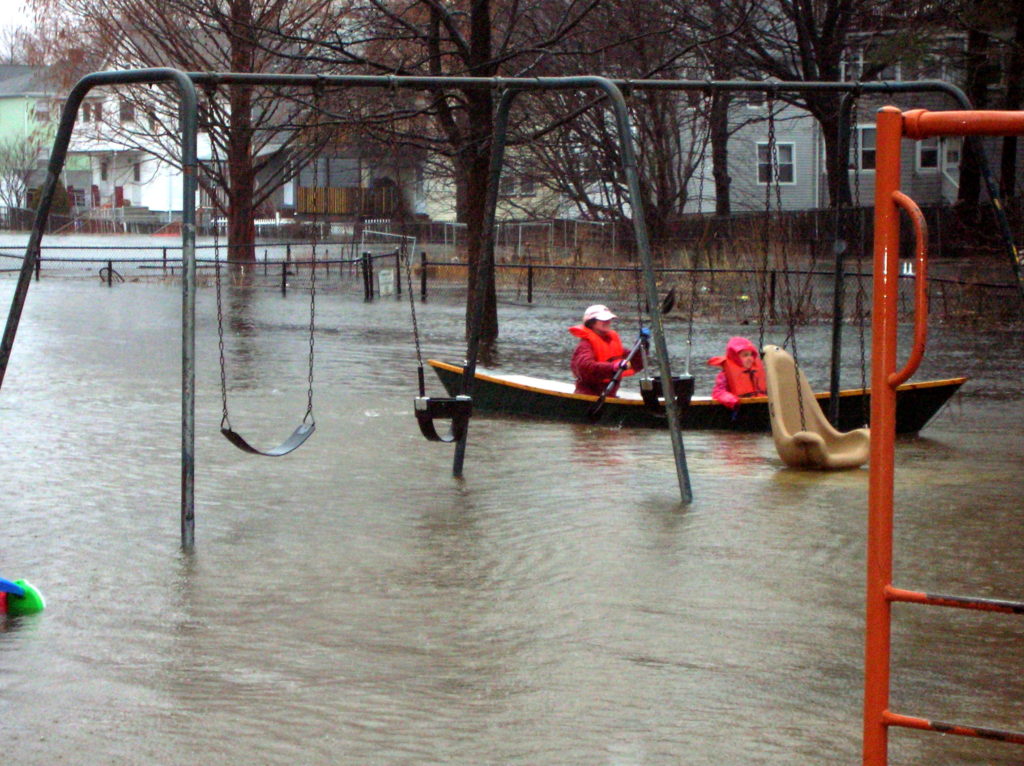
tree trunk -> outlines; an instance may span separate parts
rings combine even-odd
[[[985,109],[987,101],[990,68],[987,63],[988,43],[988,35],[973,28],[968,31],[966,61],[966,84],[965,91],[975,110]],[[975,209],[979,201],[981,182],[979,158],[975,153],[982,151],[981,140],[965,138],[965,150],[962,154],[960,172],[960,182],[957,205],[969,209]]]
[[[1014,37],[1006,72],[1006,90],[1003,108],[1009,111],[1019,110],[1024,99],[1024,0],[1016,0],[1013,4],[1013,10],[1016,15]],[[1018,141],[1017,136],[1008,136],[1003,139],[1000,163],[1000,193],[1005,198],[1016,197],[1016,165]]]
[[[235,261],[255,261],[254,241],[255,237],[253,202],[255,182],[251,152],[252,129],[249,118],[250,88],[242,86],[233,86],[230,98],[232,112],[227,153],[229,181],[228,195],[228,239],[230,258]]]
[[[849,114],[840,110],[841,98],[833,93],[808,94],[805,98],[808,109],[816,120],[821,131],[825,148],[826,180],[830,207],[847,206],[852,202],[858,205],[863,204],[861,200],[853,201],[850,187],[849,172],[850,148],[850,125]],[[859,163],[855,163],[853,167],[858,168]]]
[[[255,233],[253,203],[255,191],[255,176],[252,157],[252,91],[250,86],[232,85],[230,89],[230,124],[228,130],[227,153],[229,183],[228,194],[228,240],[230,259],[237,261],[255,261]],[[250,0],[231,0],[231,60],[232,72],[252,72],[255,47],[252,29],[252,10]]]
[[[494,237],[485,237],[484,227],[490,160],[493,149],[494,113],[494,98],[491,90],[464,90],[467,121],[467,140],[463,147],[466,177],[466,214],[468,254],[468,283],[466,317],[467,334],[471,332],[474,318],[478,309],[478,302],[482,302],[481,344],[489,345],[498,338],[498,329],[494,265]],[[489,0],[473,0],[470,22],[470,52],[468,62],[471,76],[490,77],[496,73],[496,65],[492,56],[492,30]],[[485,264],[489,266],[490,278],[483,287],[483,295],[478,294],[477,285],[479,271]]]
[[[731,181],[728,171],[728,144],[729,138],[728,115],[731,96],[726,92],[719,91],[713,95],[710,118],[710,136],[712,151],[712,161],[716,200],[715,211],[717,216],[729,216],[731,211],[730,189]]]
[[[829,206],[833,208],[838,206],[847,207],[853,203],[849,179],[850,133],[849,121],[845,119],[846,125],[841,125],[841,115],[827,112],[819,121],[825,147],[827,186],[829,197]],[[854,204],[861,205],[863,201],[857,200]],[[860,171],[855,163],[855,173]]]

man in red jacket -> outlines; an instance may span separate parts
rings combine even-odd
[[[612,321],[617,318],[606,306],[598,304],[588,307],[584,313],[582,324],[570,327],[569,332],[580,339],[571,361],[571,368],[576,381],[575,393],[600,396],[611,381],[619,367],[623,365],[626,354],[619,335],[612,327]],[[643,367],[642,355],[634,354],[632,358],[625,361],[627,368],[623,370],[621,377],[632,375]],[[618,380],[608,395],[615,396],[619,386]]]

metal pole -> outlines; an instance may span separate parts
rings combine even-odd
[[[834,247],[835,262],[834,267],[832,334],[830,384],[829,418],[835,428],[839,428],[839,409],[840,367],[845,288],[844,272],[845,268],[845,253],[847,246],[845,239],[836,239]]]
[[[395,254],[395,278],[396,300],[401,300],[402,291],[401,268],[401,255],[404,245],[399,247]]]
[[[493,272],[495,237],[495,220],[499,186],[507,137],[509,113],[517,92],[511,88],[502,92],[496,112],[492,140],[487,196],[485,202],[481,248],[475,283],[476,304],[473,308],[466,362],[463,374],[461,394],[472,397],[475,384],[475,373],[481,338],[485,306],[484,296]],[[462,477],[469,429],[467,425],[455,447],[453,463],[453,476]]]
[[[595,82],[608,96],[616,116],[624,169],[628,183],[630,203],[638,254],[643,268],[643,279],[651,314],[653,335],[658,356],[665,404],[682,503],[691,503],[692,493],[681,432],[680,411],[676,399],[660,307],[660,302],[643,208],[637,163],[628,112],[622,92],[609,80],[594,78]]]
[[[183,72],[167,68],[152,69],[93,73],[79,80],[68,95],[55,136],[39,203],[0,347],[0,387],[5,376],[32,275],[40,261],[40,245],[52,204],[55,188],[64,165],[72,132],[83,98],[93,87],[110,84],[174,82],[181,94],[180,110],[183,176],[183,224],[182,231],[183,269],[182,429],[181,514],[182,546],[190,550],[194,541],[194,405],[195,253],[196,121],[197,98],[192,80]]]
[[[893,192],[899,189],[900,145],[902,134],[902,115],[896,107],[885,107],[878,112],[876,139],[878,158],[876,170],[872,342],[871,450],[870,455],[866,615],[865,682],[863,730],[863,762],[865,766],[885,766],[887,759],[888,728],[883,719],[889,704],[891,629],[891,605],[885,591],[892,583],[892,527],[896,393],[889,379],[896,366],[898,321],[897,312],[899,257],[899,211],[893,200]]]
[[[427,255],[425,251],[421,251],[421,279],[420,277],[421,287],[420,291],[421,295],[421,302],[427,302]]]

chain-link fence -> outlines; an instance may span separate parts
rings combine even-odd
[[[758,227],[752,218],[747,228],[732,220],[729,228],[660,242],[655,256],[656,276],[661,291],[676,287],[677,311],[701,319],[802,324],[830,320],[834,310],[837,237],[831,232],[793,225]],[[255,246],[255,260],[243,261],[230,257],[232,248],[217,242],[196,243],[197,284],[200,288],[213,286],[215,264],[222,263],[224,279],[281,292],[307,287],[315,262],[318,289],[360,294],[367,300],[401,294],[411,285],[419,300],[440,296],[456,301],[466,299],[468,274],[464,230],[460,238],[424,227],[395,231],[385,222],[374,222],[373,228],[362,227],[344,240],[261,242]],[[643,309],[644,291],[631,239],[619,230],[612,249],[612,232],[606,227],[581,227],[595,241],[585,242],[581,232],[553,225],[522,227],[513,242],[496,246],[495,282],[499,302],[558,306],[574,310],[581,304],[599,302]],[[182,267],[180,243],[152,244],[153,238],[112,237],[97,245],[91,237],[45,237],[35,275],[37,279],[59,278],[97,281],[112,287],[123,282],[179,280]],[[932,319],[950,323],[992,324],[1018,321],[1024,316],[1008,256],[981,249],[977,254],[932,258],[929,267],[929,289]],[[862,320],[870,310],[872,258],[863,245],[846,246],[842,280],[844,313],[847,320]],[[904,319],[913,311],[913,263],[902,262],[900,306]],[[24,249],[1,247],[0,277],[13,278],[21,269]],[[542,256],[533,253],[544,238],[573,246],[557,257],[550,248]],[[862,225],[856,242],[871,242]]]

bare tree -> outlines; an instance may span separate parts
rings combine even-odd
[[[33,177],[40,170],[42,153],[45,143],[39,134],[32,134],[26,137],[11,138],[0,142],[0,204],[12,209],[28,207],[28,194]]]
[[[352,0],[334,5],[336,33],[322,38],[316,60],[336,72],[411,75],[453,75],[480,77],[531,75],[539,63],[569,37],[600,0],[567,0],[518,3],[501,0],[455,0],[443,3],[432,0]],[[476,295],[477,273],[494,254],[483,252],[483,228],[496,98],[490,89],[452,88],[432,91],[415,100],[398,99],[393,113],[403,122],[403,140],[416,150],[436,154],[454,170],[457,218],[466,224],[470,291],[467,307],[467,328],[474,308],[482,300],[484,315],[482,339],[489,342],[498,335],[496,298],[493,281],[484,287],[484,295]],[[407,132],[406,127],[415,125],[422,129],[415,136]]]
[[[936,4],[926,2],[915,4],[892,0],[733,0],[722,5],[720,11],[746,20],[729,39],[727,54],[736,64],[736,71],[752,79],[774,78],[784,82],[819,81],[838,81],[844,78],[870,80],[906,55],[927,45]],[[778,98],[808,111],[820,125],[825,146],[829,196],[832,205],[850,203],[850,194],[847,161],[849,153],[849,126],[841,117],[838,94],[817,91],[798,94],[780,90]],[[862,61],[855,71],[843,71],[853,47],[864,53]]]
[[[309,46],[292,33],[299,30],[316,34],[317,23],[331,0],[226,0],[30,0],[43,16],[64,21],[64,27],[76,30],[74,43],[65,43],[65,49],[86,49],[82,60],[101,61],[106,68],[175,67],[188,71],[279,72],[308,71],[303,60]],[[228,220],[228,239],[234,259],[253,260],[254,213],[303,161],[312,148],[309,142],[310,104],[291,93],[235,84],[204,92],[200,127],[208,133],[213,153],[211,161],[203,163],[199,181]],[[137,119],[107,119],[107,138],[118,141],[125,147],[158,156],[179,166],[176,94],[166,89],[126,88],[116,92],[119,99],[130,102]]]
[[[25,65],[30,63],[30,45],[31,33],[25,27],[0,27],[0,64],[7,65]]]
[[[961,63],[964,89],[975,109],[995,108],[1018,110],[1024,102],[1024,0],[961,0],[949,6],[947,18],[951,27],[962,31],[967,37]],[[964,152],[961,160],[958,205],[974,208],[978,203],[981,185],[981,169],[973,152]],[[1000,157],[1000,192],[1009,198],[1016,194],[1017,137],[1005,137],[1002,142]]]

